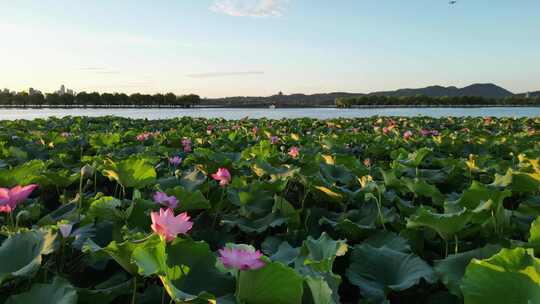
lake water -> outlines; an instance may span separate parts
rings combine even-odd
[[[433,117],[456,116],[467,116],[520,117],[540,117],[540,107],[488,107],[484,108],[377,108],[355,109],[317,108],[291,108],[287,109],[281,108],[276,109],[254,108],[202,108],[180,109],[0,109],[0,120],[31,119],[52,117],[75,116],[87,116],[94,117],[110,115],[131,118],[164,119],[185,116],[214,118],[219,117],[227,119],[239,119],[247,116],[251,118],[260,118],[265,117],[274,119],[308,117],[323,119],[343,117],[349,118],[358,117],[367,117],[376,115],[383,116],[428,116]]]

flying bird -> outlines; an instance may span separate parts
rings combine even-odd
[[[451,5],[455,5],[457,2],[457,0],[452,0],[454,1],[449,1],[450,6]]]

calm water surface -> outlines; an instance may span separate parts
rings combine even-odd
[[[229,108],[203,108],[181,109],[0,109],[0,120],[30,119],[41,118],[71,116],[87,116],[96,117],[110,115],[131,118],[164,119],[184,116],[214,118],[219,117],[227,119],[238,119],[248,116],[252,118],[260,118],[265,117],[274,119],[307,117],[323,119],[343,117],[349,118],[356,117],[367,117],[376,115],[383,116],[429,116],[433,117],[456,116],[482,116],[505,117],[540,117],[540,107],[490,107],[488,108],[380,108],[358,109],[314,108],[276,109],[254,108],[235,109]]]

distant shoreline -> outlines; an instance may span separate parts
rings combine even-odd
[[[204,109],[227,108],[247,108],[259,108],[263,109],[266,108],[270,110],[276,109],[299,108],[333,108],[345,110],[350,109],[363,109],[386,108],[488,108],[499,107],[503,108],[518,107],[540,107],[540,105],[528,104],[519,105],[499,104],[494,104],[490,105],[352,105],[346,108],[341,108],[334,105],[294,106],[295,105],[285,106],[276,106],[275,108],[271,108],[267,105],[243,105],[233,106],[229,105],[225,106],[217,105],[201,105],[189,107],[175,106],[160,106],[150,105],[146,106],[134,105],[112,105],[108,106],[102,105],[85,106],[73,105],[46,105],[42,106],[32,105],[0,105],[0,109],[26,109],[30,110],[51,109]]]

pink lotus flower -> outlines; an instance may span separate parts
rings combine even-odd
[[[279,142],[279,138],[276,136],[271,136],[270,140],[271,144],[275,145],[276,144]]]
[[[71,233],[73,226],[72,224],[61,224],[57,226],[63,238],[68,238],[71,234]]]
[[[211,175],[214,180],[219,181],[219,185],[223,187],[230,183],[231,179],[232,179],[229,171],[225,168],[219,168],[217,172]]]
[[[383,129],[383,133],[386,134],[387,134],[391,131],[390,130],[388,127],[384,127]]]
[[[178,201],[176,197],[174,196],[168,196],[166,193],[159,191],[153,195],[154,202],[173,209],[177,207],[178,205]]]
[[[151,217],[152,223],[151,227],[153,231],[166,241],[169,242],[175,239],[178,234],[185,234],[193,227],[193,222],[189,221],[190,217],[185,212],[175,216],[173,209],[169,208],[166,210],[162,209],[158,212],[151,212]]]
[[[265,266],[265,262],[260,259],[263,255],[259,250],[254,251],[254,250],[243,249],[233,248],[224,248],[219,250],[220,257],[219,258],[225,267],[230,269],[247,270],[255,270],[261,268]]]
[[[258,127],[254,126],[252,129],[252,132],[254,136],[256,136],[258,132]]]
[[[371,167],[372,163],[370,159],[368,158],[364,160],[363,163],[366,167]]]
[[[178,156],[174,156],[174,157],[169,158],[169,161],[170,165],[177,167],[182,162],[182,158]]]
[[[35,184],[32,184],[27,186],[22,187],[18,185],[10,189],[6,188],[0,188],[0,212],[9,213],[16,208],[17,205],[27,199],[33,191],[35,189],[39,186]]]
[[[406,131],[405,133],[404,131],[403,138],[406,140],[410,139],[413,135],[414,134],[410,131]]]
[[[291,147],[288,153],[291,157],[296,158],[299,156],[299,148],[295,146]]]
[[[188,153],[192,151],[192,141],[189,139],[186,138],[182,139],[182,144],[184,152]]]
[[[148,141],[147,140],[151,138],[151,133],[147,132],[143,132],[145,133],[142,133],[138,135],[137,134],[136,140],[140,142]]]

